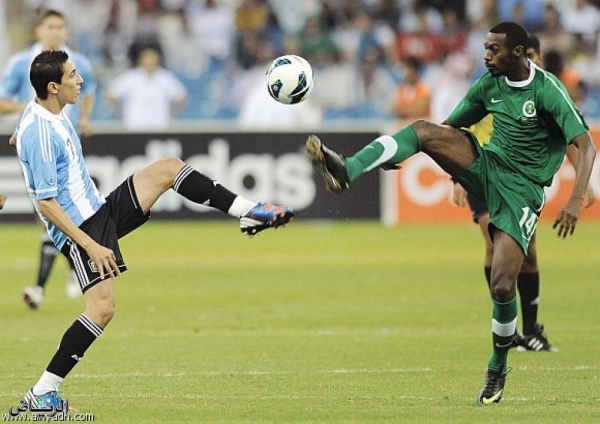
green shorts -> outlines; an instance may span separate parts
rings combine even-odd
[[[517,241],[527,256],[529,242],[535,231],[539,217],[545,202],[545,196],[543,188],[522,175],[507,167],[501,162],[494,152],[482,148],[473,134],[465,131],[477,148],[479,156],[468,169],[453,176],[470,194],[485,202],[488,208],[490,217],[490,237],[496,229],[507,234]]]

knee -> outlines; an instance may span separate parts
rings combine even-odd
[[[169,157],[167,158],[161,159],[155,162],[154,166],[156,173],[157,179],[162,182],[166,185],[171,185],[174,181],[176,177],[181,170],[186,164],[180,159],[176,157]]]
[[[411,125],[417,134],[421,143],[421,146],[425,146],[430,141],[435,140],[440,138],[440,132],[443,127],[437,124],[427,120],[423,119],[415,120]]]
[[[85,313],[92,321],[104,329],[110,322],[114,316],[115,312],[115,303],[114,298],[107,298],[95,303],[92,307],[88,307]]]
[[[492,298],[496,301],[502,303],[506,303],[513,299],[516,295],[516,277],[511,277],[506,274],[496,272],[492,272],[491,285],[490,289]]]

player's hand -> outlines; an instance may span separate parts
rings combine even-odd
[[[0,210],[2,210],[5,204],[7,197],[7,196],[1,193],[0,194]]]
[[[587,208],[591,207],[594,203],[596,198],[595,197],[594,191],[590,184],[589,186],[588,184],[584,197],[583,202],[584,207]]]
[[[569,235],[573,235],[580,212],[582,202],[579,200],[573,200],[571,199],[560,211],[553,225],[553,229],[556,229],[558,226],[558,237],[562,237],[564,239]]]
[[[107,276],[113,279],[120,276],[120,271],[116,261],[116,256],[112,250],[96,243],[87,249],[87,252],[91,259],[96,265],[100,274],[100,279],[103,280]]]
[[[453,203],[457,206],[462,207],[466,206],[467,192],[458,182],[454,182],[453,193]]]

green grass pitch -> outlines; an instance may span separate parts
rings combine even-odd
[[[241,235],[235,221],[211,223],[179,223],[151,222],[121,242],[129,270],[116,283],[117,305],[115,319],[62,386],[64,396],[83,413],[93,413],[98,423],[175,422],[448,422],[465,423],[600,422],[600,224],[580,223],[574,238],[559,241],[547,223],[539,225],[538,240],[542,285],[540,320],[546,325],[550,341],[560,349],[557,353],[510,353],[508,365],[513,366],[502,402],[485,408],[475,405],[491,350],[491,305],[486,292],[482,268],[483,242],[475,224],[386,227],[376,223],[312,223],[299,220],[287,228],[266,232],[250,240]],[[7,413],[44,370],[64,331],[82,311],[82,300],[68,300],[63,292],[67,261],[60,257],[49,283],[45,304],[37,311],[29,311],[20,300],[21,287],[34,281],[41,228],[33,225],[0,226],[0,412]]]

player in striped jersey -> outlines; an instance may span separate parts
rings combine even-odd
[[[516,332],[512,345],[521,351],[555,351],[556,349],[549,343],[542,324],[538,323],[538,310],[540,298],[540,276],[537,259],[536,237],[534,232],[531,238],[528,251],[517,279],[517,285],[521,309],[522,333]],[[472,212],[473,220],[480,226],[485,243],[484,274],[489,287],[490,282],[493,245],[488,233],[489,213],[486,204],[466,192],[459,183],[454,182],[454,203],[462,208],[468,202]],[[470,131],[475,135],[481,144],[486,143],[491,139],[493,128],[493,115],[488,115],[480,122],[470,127]],[[536,66],[543,67],[543,56],[541,52],[539,39],[533,34],[529,34],[527,51],[527,56]],[[577,162],[577,149],[571,144],[567,149],[567,157],[574,167]],[[584,206],[589,207],[594,203],[595,199],[592,187],[588,186],[584,200]]]
[[[22,111],[29,101],[35,97],[35,92],[29,81],[29,69],[34,58],[44,50],[66,50],[85,82],[82,86],[80,95],[81,99],[77,104],[66,106],[64,111],[79,132],[85,136],[90,136],[93,132],[90,120],[95,101],[95,94],[97,83],[90,61],[82,54],[70,50],[65,44],[68,38],[68,27],[66,17],[59,11],[49,9],[40,11],[35,27],[35,33],[38,41],[30,47],[14,54],[9,60],[3,72],[2,82],[0,86],[0,98],[14,100],[20,103]],[[32,309],[36,309],[43,301],[45,287],[49,279],[56,258],[59,253],[49,236],[45,232],[40,247],[39,264],[35,285],[24,286],[23,293],[23,300]],[[81,295],[74,272],[70,271],[67,279],[66,290],[68,296],[74,298]]]
[[[484,43],[484,62],[488,72],[475,81],[466,95],[442,125],[423,120],[416,121],[393,135],[381,136],[350,157],[345,157],[329,149],[314,135],[309,136],[306,143],[308,156],[325,180],[326,186],[336,193],[349,188],[352,182],[363,174],[379,167],[390,168],[421,151],[427,154],[470,193],[487,204],[490,217],[489,233],[494,246],[492,261],[490,290],[493,303],[492,320],[492,355],[488,363],[485,382],[477,400],[484,405],[499,402],[502,397],[508,368],[508,354],[516,328],[517,311],[516,280],[545,202],[544,187],[550,185],[564,158],[567,145],[574,144],[579,150],[574,188],[567,203],[560,211],[554,223],[561,238],[573,235],[582,206],[582,199],[589,183],[596,152],[584,118],[558,79],[530,62],[526,57],[527,33],[524,28],[513,22],[503,22],[490,29]],[[475,136],[466,129],[491,113],[494,119],[494,128],[490,142],[481,147]]]
[[[85,310],[64,334],[57,351],[39,380],[28,392],[25,401],[37,406],[62,408],[62,400],[57,393],[60,384],[112,319],[114,312],[114,297],[113,280],[127,269],[121,253],[118,240],[142,225],[149,219],[151,206],[168,190],[172,189],[192,202],[207,205],[240,219],[242,233],[252,236],[263,230],[287,224],[294,218],[293,208],[253,202],[235,194],[175,157],[159,160],[132,175],[106,197],[98,191],[86,168],[80,141],[76,131],[63,109],[66,104],[73,104],[78,100],[83,80],[65,51],[45,51],[36,57],[31,65],[30,78],[37,97],[27,107],[13,137],[22,167],[28,192],[54,243],[75,267],[79,283],[84,294]]]

